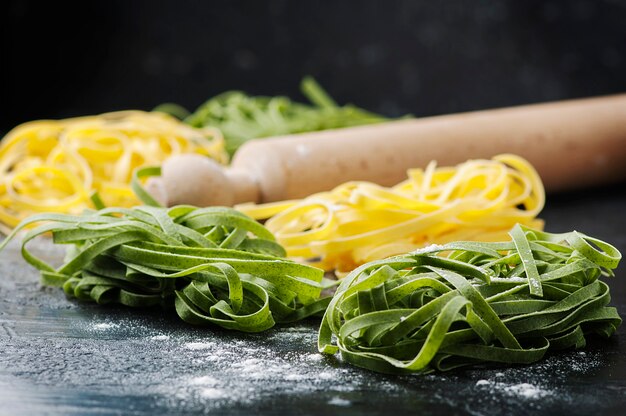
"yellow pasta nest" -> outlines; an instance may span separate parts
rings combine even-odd
[[[302,200],[280,202],[260,205],[246,204],[236,207],[241,211],[257,219],[268,219],[265,225],[286,249],[289,256],[305,259],[327,271],[334,270],[339,276],[366,262],[408,252],[425,246],[463,240],[486,241],[507,240],[507,233],[517,222],[540,230],[544,223],[536,217],[544,206],[545,194],[542,183],[536,171],[526,160],[514,155],[498,155],[491,160],[471,160],[454,167],[436,167],[436,162],[431,162],[426,169],[410,169],[407,180],[393,187],[389,188],[366,182],[348,182],[329,192],[318,193]]]
[[[44,120],[29,122],[16,127],[0,142],[0,226],[5,232],[14,227],[26,216],[40,212],[78,213],[91,206],[90,192],[97,191],[105,204],[113,206],[130,206],[139,204],[129,185],[133,170],[139,166],[160,164],[169,156],[182,153],[199,153],[213,158],[222,163],[227,163],[227,154],[224,149],[224,141],[219,130],[208,128],[201,129],[190,127],[163,113],[135,111],[125,111],[56,121]]]

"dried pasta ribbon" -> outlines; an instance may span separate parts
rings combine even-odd
[[[285,251],[262,225],[231,208],[201,208],[179,206],[168,209],[149,206],[131,208],[107,208],[78,215],[56,214],[38,214],[23,221],[0,245],[0,251],[22,228],[41,223],[27,232],[21,241],[24,260],[40,270],[43,284],[63,287],[68,297],[100,304],[117,303],[133,307],[161,306],[174,309],[185,322],[198,325],[213,325],[246,332],[259,332],[272,327],[276,323],[295,321],[324,312],[330,298],[321,299],[323,270],[284,259]],[[35,237],[51,232],[55,244],[68,244],[68,255],[61,267],[54,267],[30,252],[26,244]]]
[[[199,153],[225,163],[228,157],[224,148],[224,141],[219,131],[208,128],[199,129],[188,126],[165,114],[136,111],[124,111],[93,116],[54,121],[34,121],[20,125],[6,135],[0,144],[0,226],[5,233],[29,215],[42,212],[53,212],[79,214],[83,209],[93,207],[88,196],[96,190],[106,205],[129,207],[139,203],[129,186],[132,173],[138,167],[159,164],[171,155],[183,153]]]
[[[218,95],[208,100],[190,115],[183,107],[169,103],[158,106],[155,110],[169,113],[196,127],[210,126],[219,128],[223,133],[226,143],[226,150],[231,155],[248,140],[276,136],[377,123],[388,120],[382,116],[351,105],[339,106],[313,78],[305,77],[301,83],[301,93],[311,102],[306,104],[293,101],[284,96],[251,96],[239,91],[229,91]]]
[[[497,241],[506,237],[509,230],[517,223],[540,229],[544,223],[536,217],[544,206],[545,194],[541,180],[534,169],[525,159],[505,153],[490,160],[471,160],[454,167],[437,167],[432,161],[425,170],[415,169],[409,170],[407,180],[391,188],[365,182],[348,182],[331,191],[316,194],[301,200],[256,205],[244,204],[235,207],[256,219],[268,219],[265,224],[285,247],[289,256],[301,258],[328,271],[335,270],[339,276],[364,263],[413,250],[424,246],[462,240]]]
[[[319,330],[318,351],[327,354],[341,353],[344,360],[357,366],[384,373],[423,373],[446,370],[482,362],[527,364],[540,360],[548,350],[585,347],[587,334],[597,334],[608,338],[622,322],[615,308],[607,306],[610,300],[609,286],[598,279],[601,275],[611,277],[621,258],[619,251],[612,245],[577,232],[554,234],[538,231],[518,224],[511,231],[511,240],[504,242],[454,242],[443,245],[435,245],[402,255],[368,263],[356,269],[343,279],[328,307]]]

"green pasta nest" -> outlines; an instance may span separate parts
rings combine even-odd
[[[202,104],[192,115],[187,110],[175,104],[163,104],[153,110],[172,114],[195,127],[214,127],[219,129],[224,137],[227,151],[231,156],[242,144],[251,139],[369,124],[378,123],[386,120],[386,118],[351,105],[339,106],[313,78],[305,77],[301,84],[301,91],[311,104],[306,104],[295,102],[284,96],[269,97],[263,96],[251,96],[239,91],[229,91],[214,97]]]
[[[609,244],[577,232],[554,234],[534,230],[518,225],[510,232],[513,241],[500,243],[462,242],[430,247],[408,254],[366,264],[353,271],[342,282],[327,309],[320,328],[319,352],[334,354],[339,350],[344,360],[357,366],[384,373],[424,373],[483,362],[510,363],[530,363],[541,359],[548,350],[584,347],[586,335],[594,333],[607,337],[614,333],[621,320],[615,308],[606,306],[610,300],[608,285],[597,279],[602,275],[611,277],[621,258],[619,251]]]
[[[322,274],[321,270],[285,259],[285,251],[261,224],[230,208],[200,208],[181,206],[168,209],[145,206],[131,209],[107,208],[78,215],[44,214],[27,218],[0,246],[0,251],[19,230],[34,223],[44,223],[26,232],[22,242],[22,254],[26,261],[40,270],[43,284],[62,286],[67,296],[101,304],[118,303],[133,307],[172,306],[183,320],[192,324],[214,324],[224,328],[250,332],[264,331],[278,322],[290,322],[323,312],[329,299],[320,300]],[[57,269],[31,253],[25,245],[35,237],[50,232],[56,244],[69,244],[69,249],[64,264]]]

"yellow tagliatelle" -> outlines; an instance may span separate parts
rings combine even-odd
[[[45,212],[79,213],[87,207],[91,207],[90,194],[96,190],[106,206],[131,206],[139,203],[129,186],[133,170],[144,165],[159,165],[169,156],[182,153],[200,153],[223,163],[227,163],[227,154],[224,149],[224,141],[219,130],[208,128],[199,129],[191,127],[164,113],[134,111],[125,111],[56,121],[48,120],[34,121],[15,127],[0,143],[0,225],[4,231],[16,226],[20,220],[31,214]]]
[[[391,188],[382,187],[369,182],[351,182],[343,184],[331,191],[313,195],[302,200],[256,205],[247,203],[236,208],[257,219],[269,218],[265,225],[285,248],[290,256],[306,259],[326,270],[335,270],[339,275],[350,271],[360,264],[417,249],[429,245],[464,240],[487,241],[499,241],[507,238],[507,233],[517,222],[533,228],[542,228],[543,222],[536,217],[544,206],[545,194],[541,180],[532,166],[519,156],[505,154],[497,156],[490,160],[471,160],[454,167],[437,167],[434,161],[425,169],[409,169],[407,180]]]

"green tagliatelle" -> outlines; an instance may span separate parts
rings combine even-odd
[[[22,255],[26,261],[41,271],[42,284],[62,286],[68,296],[101,304],[118,303],[133,307],[174,306],[179,316],[189,324],[215,324],[224,328],[250,332],[262,331],[274,326],[275,322],[290,322],[323,312],[329,299],[320,299],[323,274],[321,270],[285,259],[285,250],[274,241],[273,235],[259,223],[230,208],[198,208],[187,206],[167,208],[143,206],[134,208],[106,208],[76,216],[59,214],[39,214],[24,220],[0,246],[0,251],[20,229],[39,223],[44,223],[27,231],[22,240]],[[50,232],[56,244],[68,244],[70,248],[64,264],[56,268],[37,257],[27,249],[27,243],[35,237]]]
[[[319,351],[329,355],[340,351],[344,360],[357,366],[384,373],[424,373],[436,370],[445,370],[480,362],[513,363],[530,363],[541,359],[548,350],[584,346],[586,334],[596,333],[607,337],[614,333],[621,320],[615,308],[606,306],[610,302],[609,287],[597,278],[602,275],[611,277],[621,258],[619,251],[611,245],[577,232],[554,234],[538,231],[517,225],[511,232],[512,241],[499,243],[461,242],[429,247],[407,254],[365,264],[352,272],[342,281],[325,314],[319,333]]]
[[[218,128],[224,136],[227,151],[231,155],[248,140],[252,139],[369,124],[385,121],[385,117],[351,105],[339,106],[313,78],[305,77],[301,84],[301,91],[311,104],[295,102],[284,96],[269,97],[265,96],[251,96],[239,91],[229,91],[216,96],[207,101],[191,114],[181,106],[169,103],[158,106],[153,111],[164,112],[177,117],[195,127],[209,127]]]

